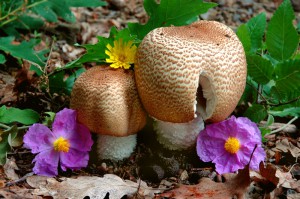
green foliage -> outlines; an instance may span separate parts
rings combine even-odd
[[[108,38],[98,36],[98,41],[95,45],[89,44],[83,45],[87,52],[82,56],[76,60],[67,64],[64,68],[65,69],[76,67],[77,67],[84,63],[89,62],[104,62],[107,57],[108,59],[108,57],[105,53],[106,48],[107,44],[113,45],[114,40],[118,40],[118,39],[122,38],[123,41],[127,42],[131,40],[136,42],[136,36],[131,34],[128,28],[123,29],[119,31],[114,27],[112,27],[110,31],[110,34]]]
[[[39,120],[39,114],[36,112],[30,109],[26,109],[22,110],[17,108],[7,108],[6,106],[2,106],[0,109],[0,123],[9,124],[16,122],[27,125],[35,123]]]
[[[143,25],[136,23],[132,23],[128,24],[131,33],[136,35],[141,41],[147,33],[156,28],[169,26],[171,25],[178,26],[190,24],[198,19],[198,15],[205,13],[211,8],[216,6],[218,4],[204,2],[201,0],[161,0],[158,5],[155,0],[144,0],[144,7],[149,17],[150,17],[147,23]]]
[[[299,43],[299,35],[296,28],[293,24],[295,17],[290,0],[284,0],[267,24],[266,15],[262,13],[248,21],[247,23],[242,25],[238,28],[237,33],[245,49],[246,54],[248,71],[247,86],[242,101],[246,102],[251,104],[244,114],[256,122],[272,117],[274,122],[274,117],[299,117],[300,113],[300,61],[299,51],[297,51]],[[264,133],[269,133],[268,126],[262,128]],[[252,101],[248,99],[253,99]]]
[[[266,43],[268,51],[273,58],[279,61],[283,61],[291,57],[295,52],[298,46],[299,41],[299,37],[297,31],[293,25],[293,21],[295,17],[292,6],[290,0],[285,0],[276,11],[268,24],[266,36]]]
[[[27,60],[35,65],[39,65],[37,66],[42,67],[45,65],[46,58],[44,55],[49,52],[48,51],[48,50],[39,51],[35,51],[33,48],[40,42],[40,40],[34,39],[29,40],[28,42],[24,41],[19,44],[13,44],[14,39],[15,38],[11,36],[9,37],[0,37],[0,41],[1,45],[0,46],[0,50],[3,50],[5,53],[10,54],[15,57],[19,59],[22,59]]]
[[[9,151],[10,153],[11,147],[18,147],[22,145],[22,130],[27,128],[27,126],[25,126],[17,127],[17,123],[19,125],[30,125],[35,123],[38,122],[39,118],[39,114],[36,112],[30,109],[26,109],[22,110],[17,108],[10,107],[12,108],[8,108],[5,106],[1,106],[0,109],[0,165],[1,165],[5,164],[6,160],[6,156]]]

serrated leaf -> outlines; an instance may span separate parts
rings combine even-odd
[[[300,117],[300,107],[289,107],[291,108],[286,108],[282,110],[271,110],[267,111],[270,112],[268,113],[274,116],[282,117],[293,116]]]
[[[275,85],[274,90],[282,97],[283,97],[289,93],[293,93],[294,92],[299,93],[298,97],[299,95],[300,97],[300,60],[287,60],[283,62],[278,64],[277,64],[274,71],[275,75]]]
[[[61,17],[68,22],[74,23],[75,21],[76,23],[76,19],[74,15],[70,9],[69,6],[66,1],[58,0],[53,0],[49,1],[51,3],[51,7],[56,14]]]
[[[266,27],[266,14],[264,13],[262,13],[254,17],[248,21],[246,25],[247,25],[249,32],[249,33],[251,40],[251,52],[255,53],[256,51],[262,47],[262,43],[263,37]]]
[[[263,57],[256,55],[247,55],[247,65],[248,73],[253,79],[255,81],[260,84],[267,84],[272,78],[272,76],[274,69],[271,62],[268,60],[263,58]]]
[[[286,60],[291,57],[296,50],[298,46],[299,40],[298,33],[293,25],[293,21],[295,18],[294,12],[290,0],[285,0],[278,8],[271,19],[268,25],[266,36],[266,40],[267,48],[271,56],[276,59],[280,61]]]
[[[268,114],[266,108],[262,105],[257,104],[253,104],[252,106],[248,108],[244,114],[245,117],[247,117],[252,120],[252,121],[257,123],[263,120],[267,117]]]
[[[35,111],[31,109],[24,109],[22,110],[14,107],[8,108],[7,107],[3,105],[0,109],[0,122],[2,123],[9,124],[14,122],[18,122],[25,125],[29,125],[38,122],[39,118],[39,114]]]
[[[0,54],[0,64],[4,64],[6,61],[6,59],[4,55],[2,54]]]
[[[10,54],[15,57],[27,60],[36,64],[42,67],[45,65],[46,57],[44,56],[47,51],[36,51],[35,52],[34,47],[41,41],[36,39],[32,39],[28,41],[24,41],[20,44],[17,45],[13,44],[14,38],[15,37],[0,37],[0,41],[1,45],[0,46],[0,50],[2,50]]]
[[[172,25],[177,26],[186,25],[192,22],[197,19],[196,17],[201,14],[205,13],[211,8],[216,6],[218,4],[204,2],[201,0],[161,0],[159,5],[155,0],[144,0],[144,7],[149,17],[150,17],[147,23],[143,25],[136,23],[129,23],[128,26],[132,34],[136,35],[141,41],[144,37],[144,36],[152,30],[159,27],[164,27]]]
[[[240,40],[242,44],[245,51],[245,52],[249,52],[251,48],[251,40],[250,33],[248,28],[245,24],[241,24],[243,25],[239,26],[236,33]]]

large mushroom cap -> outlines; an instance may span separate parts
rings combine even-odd
[[[138,96],[134,79],[134,74],[132,70],[117,69],[113,69],[107,66],[96,66],[88,70],[81,75],[79,77],[75,82],[71,95],[70,107],[78,111],[78,120],[89,128],[92,132],[115,136],[126,136],[137,133],[146,123],[146,114],[143,109]]]
[[[150,32],[143,40],[138,48],[135,69],[135,75],[138,91],[142,102],[147,112],[153,117],[159,120],[177,123],[182,123],[190,121],[194,119],[196,111],[206,120],[208,119],[213,122],[221,121],[230,115],[236,106],[244,90],[246,79],[246,61],[243,47],[235,33],[228,27],[218,22],[212,21],[199,21],[187,26],[177,27],[168,27],[158,28]]]

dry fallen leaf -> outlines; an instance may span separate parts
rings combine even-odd
[[[205,199],[211,198],[218,199],[228,199],[235,198],[240,199],[244,198],[246,192],[250,184],[249,167],[250,166],[246,166],[243,170],[239,170],[238,174],[233,174],[223,183],[219,183],[215,182],[208,178],[202,178],[197,185],[181,185],[177,188],[164,193],[159,195],[159,197],[165,197],[177,199],[186,199],[190,198]]]
[[[72,178],[61,178],[62,182],[59,182],[53,178],[49,178],[37,176],[32,176],[27,178],[27,183],[32,187],[36,188],[33,192],[34,195],[50,196],[55,199],[66,198],[83,198],[88,197],[91,199],[103,199],[109,194],[109,199],[119,199],[126,195],[128,196],[132,196],[136,194],[145,198],[153,198],[155,193],[160,193],[161,191],[157,189],[153,189],[147,185],[144,181],[135,182],[127,180],[124,180],[117,176],[112,174],[107,174],[103,177],[87,176],[80,176],[76,179]]]
[[[4,173],[5,173],[7,178],[11,180],[18,180],[19,178],[20,177],[16,174],[15,170],[19,170],[14,158],[10,158],[12,159],[8,159],[4,166],[3,165]]]

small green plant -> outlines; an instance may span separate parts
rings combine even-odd
[[[73,7],[97,7],[106,5],[106,2],[99,0],[87,0],[83,1],[77,0],[26,0],[22,1],[18,0],[4,0],[0,2],[0,64],[5,64],[7,56],[12,56],[18,60],[20,64],[25,60],[31,64],[31,70],[34,70],[38,76],[42,75],[49,79],[49,82],[55,82],[49,85],[51,93],[57,92],[63,85],[63,92],[70,93],[69,84],[80,71],[74,73],[65,81],[58,79],[62,86],[57,86],[57,82],[58,78],[62,78],[61,74],[58,75],[53,73],[48,74],[44,71],[47,64],[47,54],[50,50],[47,48],[40,51],[34,50],[35,46],[39,44],[41,40],[38,33],[39,29],[47,23],[60,23],[59,19],[61,19],[68,23],[72,23],[76,22],[75,17],[70,8]],[[27,41],[22,39],[21,34],[27,32],[34,32],[34,35],[38,38],[32,38]]]
[[[246,54],[248,69],[247,85],[243,97],[241,101],[250,106],[248,108],[243,115],[249,117],[252,121],[257,122],[268,118],[267,125],[262,130],[263,135],[271,132],[266,127],[274,122],[274,117],[293,117],[290,123],[297,119],[300,115],[300,54],[298,49],[299,45],[299,34],[293,23],[295,19],[295,15],[290,0],[285,0],[278,8],[268,23],[266,19],[266,14],[262,13],[248,21],[247,23],[242,25],[237,29],[237,33],[244,47]]]

